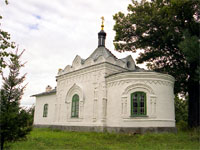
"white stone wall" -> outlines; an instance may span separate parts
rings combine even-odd
[[[119,127],[175,127],[174,96],[173,92],[174,82],[174,78],[168,75],[152,72],[130,72],[120,73],[126,70],[118,66],[107,63],[101,63],[60,75],[57,78],[57,93],[55,94],[43,96],[38,96],[36,100],[36,104],[34,124],[49,125],[79,126],[96,126]],[[130,117],[130,94],[137,91],[144,91],[147,95],[147,117]],[[71,105],[73,94],[79,94],[79,118],[71,118]],[[48,105],[48,118],[43,118],[43,106],[47,103]],[[113,74],[118,72],[119,74]]]
[[[109,75],[109,74],[117,72],[123,70],[122,68],[120,69],[120,67],[105,63],[99,63],[99,64],[86,68],[65,74],[57,77],[57,99],[55,105],[54,111],[56,116],[52,124],[56,125],[79,126],[101,126],[105,125],[106,121],[107,101],[107,94],[105,76]],[[72,98],[74,94],[79,94],[79,118],[71,118],[71,106]],[[107,69],[112,67],[112,69]]]
[[[111,76],[107,78],[108,95],[107,118],[107,126],[114,127],[175,127],[175,123],[174,98],[173,90],[174,84],[174,78],[168,75],[151,72],[132,72],[128,73],[124,73]],[[144,91],[147,95],[147,117],[130,117],[131,115],[130,101],[131,101],[130,97],[131,93],[138,91]]]
[[[39,96],[36,97],[35,111],[34,118],[34,124],[37,125],[37,124],[46,125],[52,124],[54,116],[54,107],[56,99],[56,95],[54,92],[54,94]],[[43,112],[45,103],[46,104],[48,104],[48,112],[47,117],[43,117]]]

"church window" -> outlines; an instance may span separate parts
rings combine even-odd
[[[72,99],[72,103],[71,112],[71,117],[73,117],[78,118],[79,112],[79,96],[76,94],[75,94]]]
[[[135,92],[131,94],[131,116],[145,116],[146,114],[146,110],[147,112],[146,107],[146,93],[142,92]]]
[[[130,68],[131,66],[131,64],[128,60],[126,66],[127,64],[127,68]]]
[[[45,104],[44,106],[43,113],[43,117],[47,117],[48,111],[48,104]]]

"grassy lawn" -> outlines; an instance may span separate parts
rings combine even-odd
[[[28,135],[28,139],[25,141],[21,141],[9,144],[11,150],[146,150],[174,150],[172,149],[178,150],[182,149],[189,150],[193,149],[195,150],[199,150],[200,148],[199,133],[196,131],[178,132],[177,134],[169,133],[155,134],[149,133],[142,135],[137,135],[119,134],[111,133],[77,132],[71,132],[55,130],[47,129],[35,129]]]

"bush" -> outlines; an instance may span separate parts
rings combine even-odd
[[[180,121],[183,122],[183,121],[187,123],[188,121],[188,102],[186,97],[186,100],[179,98],[177,94],[175,97],[175,115],[176,123],[179,123]]]
[[[176,125],[178,129],[178,130],[183,131],[187,131],[188,129],[188,123],[186,121],[180,120]]]

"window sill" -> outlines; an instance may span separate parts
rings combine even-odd
[[[148,118],[150,116],[144,115],[140,115],[136,116],[130,116],[130,118]]]

